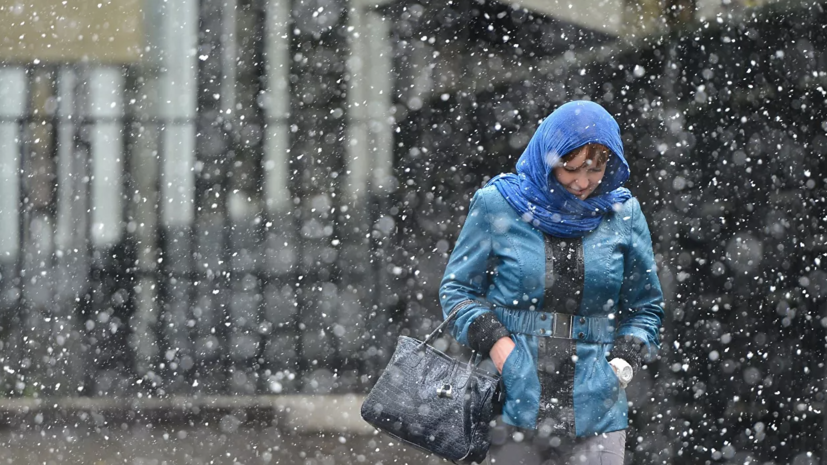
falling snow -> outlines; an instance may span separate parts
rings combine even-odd
[[[542,6],[543,2],[479,1],[243,0],[140,0],[132,2],[5,2],[0,8],[0,246],[0,408],[6,426],[0,437],[7,463],[306,463],[440,463],[368,428],[358,417],[358,404],[389,359],[398,335],[424,336],[442,320],[437,288],[473,193],[495,175],[511,169],[542,118],[566,100],[597,100],[619,121],[632,175],[629,185],[649,220],[666,309],[660,355],[630,384],[627,463],[827,464],[825,397],[827,341],[827,161],[827,7],[823,2],[681,1],[654,3],[599,0],[600,8]],[[446,335],[434,344],[455,356],[469,353]]]

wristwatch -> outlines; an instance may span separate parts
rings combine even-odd
[[[625,388],[633,378],[633,370],[630,364],[626,360],[619,358],[614,358],[608,363],[613,367],[616,374],[620,382],[621,387]]]

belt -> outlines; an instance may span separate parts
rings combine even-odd
[[[544,312],[512,309],[494,306],[493,310],[499,320],[509,332],[542,337],[549,337],[575,340],[584,342],[601,343],[610,343],[614,341],[615,326],[613,318],[603,317],[591,317],[553,312]]]

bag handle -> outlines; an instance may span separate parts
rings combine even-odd
[[[429,341],[435,337],[437,333],[441,331],[445,325],[449,323],[458,313],[462,309],[474,304],[485,306],[485,304],[475,300],[468,299],[461,302],[454,306],[453,310],[447,316],[442,323],[427,336],[423,342],[423,344],[427,344]]]
[[[485,305],[477,301],[466,301],[470,303],[463,305],[463,303],[457,304],[440,325],[438,325],[429,335],[428,334],[416,350],[421,350],[426,345],[453,319],[457,316],[458,312],[472,303],[476,303],[484,306]],[[474,366],[478,366],[481,362],[483,358],[483,354],[473,350],[471,358],[468,363],[468,368],[470,369]]]
[[[423,344],[427,344],[432,339],[457,315],[460,309],[465,306],[457,305],[444,320],[440,325],[439,325],[428,335],[424,338]]]

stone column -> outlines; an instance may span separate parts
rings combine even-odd
[[[0,231],[0,261],[3,265],[14,262],[18,256],[20,245],[20,176],[21,120],[25,116],[26,102],[26,76],[24,68],[8,67],[0,70],[0,98],[3,103],[0,107],[0,182]]]
[[[194,264],[192,259],[193,243],[193,224],[195,216],[195,128],[197,85],[198,2],[194,0],[182,0],[167,2],[159,0],[156,6],[158,25],[158,37],[159,73],[157,82],[159,97],[155,115],[161,126],[159,154],[160,160],[160,224],[162,235],[164,281],[161,289],[164,305],[161,321],[165,340],[162,363],[165,384],[173,391],[183,393],[188,390],[186,374],[194,367],[192,340],[190,335]]]
[[[91,126],[90,137],[92,161],[91,165],[92,215],[91,242],[97,248],[111,247],[121,239],[123,224],[123,146],[123,123],[124,109],[123,104],[124,82],[123,68],[117,67],[101,67],[91,70],[89,77],[89,107],[87,112]]]
[[[80,114],[84,117],[81,129],[88,144],[89,182],[89,224],[87,240],[91,257],[89,286],[91,290],[87,318],[84,322],[92,350],[95,354],[95,374],[90,380],[95,395],[124,395],[133,388],[133,380],[126,376],[131,367],[126,366],[130,358],[123,349],[129,334],[128,324],[131,302],[124,287],[130,280],[127,270],[131,264],[130,254],[123,244],[125,228],[124,193],[124,104],[125,70],[118,66],[90,66],[83,69],[82,99],[75,102]]]
[[[294,208],[293,197],[290,188],[290,131],[289,127],[290,107],[290,47],[291,25],[290,4],[289,0],[269,0],[266,5],[265,42],[264,52],[266,79],[266,90],[264,104],[265,130],[263,168],[263,187],[265,195],[265,250],[262,274],[265,278],[264,291],[265,300],[262,327],[265,333],[266,341],[263,354],[265,363],[266,390],[272,393],[295,392],[295,368],[298,362],[298,346],[296,337],[298,308],[293,285],[297,276],[296,272],[298,243],[295,218],[291,215]]]
[[[22,120],[25,116],[27,89],[26,72],[24,68],[6,67],[0,70],[0,117],[0,273],[3,277],[0,281],[0,319],[12,329],[2,340],[4,363],[13,368],[14,373],[5,372],[0,375],[6,389],[10,387],[18,391],[23,390],[22,375],[19,371],[23,354],[21,325],[19,312],[20,284],[18,276],[21,244],[21,170]]]
[[[78,304],[87,293],[91,260],[88,252],[89,246],[90,193],[89,180],[89,145],[80,144],[80,117],[79,106],[83,106],[87,96],[77,69],[71,66],[65,66],[58,69],[56,91],[58,102],[56,113],[56,132],[57,178],[55,236],[55,273],[52,279],[55,284],[54,300],[51,306],[53,317],[51,324],[57,362],[56,371],[62,374],[63,379],[55,381],[54,396],[86,394],[78,388],[84,387],[88,366],[83,347],[86,342]]]
[[[342,355],[349,359],[363,360],[361,371],[371,371],[381,365],[386,351],[393,344],[384,337],[389,314],[396,303],[391,287],[389,267],[390,248],[395,230],[394,217],[389,214],[392,194],[396,189],[396,179],[393,175],[393,142],[391,109],[393,84],[390,22],[376,9],[377,1],[357,0],[351,2],[348,20],[349,57],[347,63],[348,78],[346,151],[345,155],[346,173],[343,192],[345,197],[341,221],[342,241],[340,256],[342,275],[341,291],[342,303],[338,317]],[[344,383],[353,372],[342,373]]]

